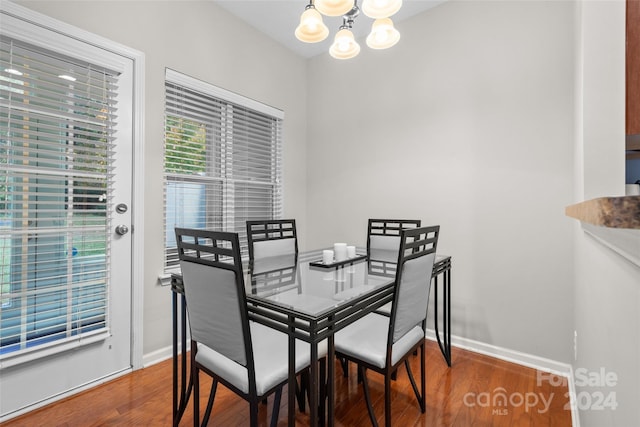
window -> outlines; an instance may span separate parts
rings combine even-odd
[[[109,263],[107,231],[109,215],[106,209],[110,186],[118,75],[112,71],[1,35],[0,40],[0,212],[0,355],[20,352],[49,343],[107,330],[109,323],[107,272]]]
[[[282,211],[281,170],[281,140],[283,112],[276,109],[167,69],[165,89],[165,147],[164,156],[165,272],[178,267],[178,261],[174,231],[175,227],[201,228],[239,233],[243,255],[247,257],[246,220],[279,219]]]

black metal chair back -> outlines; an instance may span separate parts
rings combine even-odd
[[[282,219],[278,220],[254,220],[246,222],[248,247],[250,263],[256,259],[271,256],[278,256],[298,253],[297,232],[295,219]]]
[[[238,233],[221,232],[195,229],[175,228],[176,238],[183,279],[192,340],[199,342],[248,368],[250,380],[254,372],[248,314]]]
[[[398,219],[368,219],[367,242],[367,254],[370,259],[381,261],[397,262],[397,252],[400,242],[401,231],[404,229],[411,229],[420,227],[422,220]]]

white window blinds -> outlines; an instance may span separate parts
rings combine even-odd
[[[15,353],[56,341],[76,339],[80,336],[107,330],[109,325],[108,276],[108,212],[113,152],[113,131],[116,118],[115,96],[117,88],[116,73],[2,36],[0,40],[0,209],[0,261],[1,293],[0,354]]]
[[[174,227],[198,228],[239,233],[243,255],[247,255],[246,220],[281,218],[282,207],[281,186],[281,140],[283,115],[281,111],[167,69],[165,110],[165,272],[178,266]]]

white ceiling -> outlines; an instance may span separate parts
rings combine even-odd
[[[300,16],[308,3],[308,0],[212,0],[220,6],[304,58],[308,58],[328,51],[334,36],[342,22],[342,17],[322,17],[330,31],[330,35],[323,42],[310,44],[298,41],[294,34],[295,29],[299,23]],[[391,18],[402,35],[401,21],[437,5],[446,0],[404,0],[401,10]],[[363,39],[369,32],[373,20],[362,13],[356,18],[352,31],[357,39]]]

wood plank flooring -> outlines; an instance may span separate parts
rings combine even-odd
[[[395,426],[571,426],[567,383],[555,388],[548,380],[548,374],[541,374],[535,370],[457,348],[452,348],[452,367],[448,368],[436,344],[427,339],[427,410],[421,414],[405,370],[399,371],[397,380],[392,384],[392,413]],[[33,426],[61,427],[114,426],[171,426],[171,410],[172,388],[171,360],[167,360],[9,421],[3,423],[2,427]],[[351,366],[348,379],[343,377],[340,367],[336,364],[336,426],[370,426],[361,384],[357,383],[355,364]],[[248,426],[248,404],[223,387],[219,387],[210,426]],[[384,424],[383,394],[384,389],[381,375],[369,372],[368,377],[378,423]],[[260,405],[260,425],[268,425],[272,409],[272,396],[267,405]],[[287,426],[287,397],[285,388],[280,409],[279,426]],[[204,411],[210,383],[208,376],[202,375],[202,397],[201,410]],[[192,426],[192,407],[190,403],[179,426]],[[296,411],[296,427],[309,425],[308,414]],[[416,357],[412,357],[412,369],[414,373],[420,372]],[[555,379],[554,384],[561,382]]]

